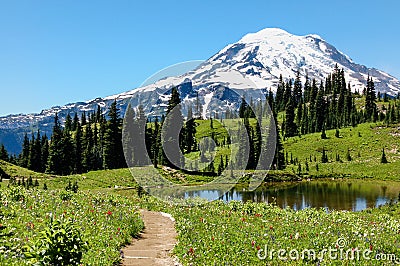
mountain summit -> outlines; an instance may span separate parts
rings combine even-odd
[[[332,72],[336,65],[344,71],[346,79],[353,91],[362,91],[365,86],[368,75],[372,77],[376,90],[395,97],[400,91],[400,81],[394,77],[380,70],[364,66],[353,62],[351,58],[338,50],[319,36],[314,34],[303,36],[294,35],[278,28],[267,28],[258,32],[247,34],[237,42],[227,46],[204,62],[194,70],[177,77],[169,77],[158,81],[150,85],[107,97],[55,107],[45,110],[38,114],[21,115],[11,115],[0,118],[0,143],[4,143],[10,152],[19,152],[24,133],[37,129],[50,134],[52,126],[54,113],[57,113],[62,121],[68,113],[72,116],[76,113],[90,112],[96,110],[99,105],[105,112],[115,98],[123,114],[130,99],[133,107],[140,103],[148,108],[164,106],[168,100],[164,93],[177,85],[183,99],[183,104],[193,103],[197,94],[203,106],[202,116],[207,118],[209,107],[218,108],[217,102],[213,102],[212,98],[217,98],[233,108],[237,108],[239,102],[238,96],[228,92],[225,88],[236,89],[250,89],[254,88],[275,90],[281,74],[284,79],[295,78],[298,70],[304,83],[306,75],[311,79],[315,78],[318,82],[323,81]],[[237,77],[231,75],[237,72]]]

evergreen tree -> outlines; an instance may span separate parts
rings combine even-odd
[[[302,100],[302,84],[300,78],[300,73],[301,72],[297,71],[296,78],[294,83],[293,92],[293,99],[295,108],[297,108],[298,107]]]
[[[162,135],[163,137],[162,141],[164,149],[163,150],[163,159],[164,163],[171,167],[176,168],[182,168],[184,165],[184,158],[181,154],[181,149],[183,148],[177,149],[176,147],[183,147],[183,136],[185,135],[185,131],[183,127],[184,122],[181,110],[181,102],[179,93],[177,88],[173,88],[171,93],[171,97],[168,103],[167,114],[164,122]],[[164,151],[167,150],[169,154],[168,159]]]
[[[113,169],[120,168],[125,166],[125,162],[123,153],[122,142],[121,119],[119,113],[119,109],[117,106],[116,100],[114,100],[110,107],[108,115],[110,119],[107,122],[105,129],[104,137],[103,158],[103,165],[104,169]]]
[[[4,145],[2,144],[1,143],[0,152],[0,160],[7,161],[9,161],[9,156],[7,150],[6,150]]]
[[[325,120],[326,101],[325,101],[323,93],[323,85],[322,83],[320,89],[318,92],[316,100],[315,113],[315,130],[316,132],[320,132],[322,130]]]
[[[27,168],[28,166],[29,158],[30,142],[27,133],[25,133],[23,142],[22,147],[22,152],[20,158],[20,166]]]
[[[82,141],[83,135],[82,128],[79,122],[79,120],[75,126],[75,130],[74,147],[74,172],[79,174],[83,172],[83,167],[82,163],[83,159],[83,152]]]
[[[39,130],[38,131],[35,139],[33,133],[32,135],[32,139],[30,147],[29,160],[28,165],[28,169],[32,170],[36,172],[41,172],[42,168],[41,153],[41,136]]]
[[[295,119],[295,109],[294,102],[291,97],[289,100],[289,101],[286,106],[285,111],[285,137],[292,137],[297,135],[297,126],[294,121]]]
[[[68,175],[72,173],[73,172],[74,162],[72,158],[73,158],[74,152],[74,148],[70,131],[65,130],[62,132],[61,147],[61,163],[59,168],[59,172],[58,174],[64,175]]]
[[[195,133],[196,135],[196,125],[195,120],[192,114],[192,108],[189,108],[188,115],[186,123],[185,133],[185,140],[186,152],[189,153],[195,150],[197,145],[196,142]]]
[[[346,155],[347,161],[352,161],[352,157],[351,156],[350,151],[351,150],[347,149],[347,154]]]
[[[41,146],[41,165],[40,172],[43,172],[43,174],[46,170],[48,160],[49,152],[49,143],[46,133],[43,137],[42,135]]]
[[[242,118],[246,117],[246,111],[248,110],[248,106],[246,101],[244,97],[241,98],[241,103],[239,109],[239,117]]]
[[[381,163],[385,164],[388,163],[388,160],[387,160],[384,148],[382,150]]]
[[[280,75],[279,82],[277,88],[276,95],[275,99],[276,111],[279,112],[283,110],[284,110],[284,99],[285,85],[283,81],[282,75]],[[272,106],[270,106],[271,108],[272,110]]]
[[[327,163],[328,161],[328,156],[327,156],[325,148],[323,148],[322,153],[321,159],[321,163]]]
[[[376,121],[378,112],[377,114],[376,100],[374,84],[372,78],[368,77],[367,81],[367,85],[365,94],[366,98],[365,103],[365,119],[368,121]]]
[[[63,163],[63,144],[62,142],[63,134],[60,123],[58,118],[58,114],[56,113],[54,120],[53,132],[52,135],[49,147],[49,152],[47,165],[46,172],[52,174],[62,174],[62,169],[64,168]]]

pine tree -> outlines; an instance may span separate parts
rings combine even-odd
[[[326,101],[325,101],[323,93],[323,85],[321,82],[321,86],[319,91],[318,92],[316,100],[315,113],[315,130],[316,132],[320,132],[322,130],[325,120]]]
[[[41,146],[41,137],[39,129],[36,136],[36,139],[32,133],[32,139],[30,147],[29,160],[28,165],[28,169],[32,170],[36,172],[40,172],[42,170],[41,159],[41,151],[42,153]]]
[[[388,160],[387,160],[384,148],[382,150],[381,163],[385,164],[388,163]]]
[[[246,103],[245,97],[242,97],[241,99],[241,103],[239,109],[239,117],[242,118],[246,117],[246,112],[248,108],[247,101]]]
[[[103,165],[104,169],[114,169],[124,167],[125,163],[123,152],[122,143],[121,138],[122,140],[121,122],[122,124],[119,113],[119,109],[117,106],[116,100],[114,100],[109,109],[108,115],[110,119],[108,120],[106,124],[104,136],[103,159]]]
[[[321,139],[327,139],[327,136],[325,131],[325,127],[323,125],[321,132]]]
[[[365,95],[366,96],[365,105],[365,119],[368,121],[376,121],[378,112],[377,114],[376,100],[374,84],[373,80],[368,75],[367,84]]]
[[[168,103],[167,112],[163,126],[162,139],[164,149],[163,150],[163,160],[168,166],[176,168],[182,168],[184,165],[184,158],[182,155],[179,147],[182,147],[182,141],[185,134],[183,127],[184,122],[181,110],[181,102],[179,93],[177,88],[173,88],[171,93],[171,97]],[[169,153],[168,157],[166,156],[165,151]]]
[[[74,154],[74,148],[71,136],[71,132],[66,130],[65,129],[62,133],[61,146],[61,164],[59,168],[59,174],[64,175],[68,175],[72,173],[73,172],[74,162],[72,159]]]
[[[63,144],[62,142],[63,134],[60,123],[58,118],[58,114],[56,112],[55,116],[54,121],[53,131],[49,147],[49,152],[47,165],[46,172],[52,174],[62,174],[63,165]]]
[[[69,113],[68,113],[66,117],[65,123],[64,125],[64,129],[66,132],[70,132],[72,129],[72,119]]]
[[[40,172],[43,172],[43,174],[46,170],[48,160],[49,152],[49,143],[46,133],[43,137],[42,135],[41,146],[41,165]]]
[[[277,88],[276,95],[275,99],[276,111],[279,112],[283,110],[284,110],[284,97],[285,85],[283,81],[282,75],[280,75],[279,82]],[[270,106],[271,108],[272,110],[272,106]]]
[[[186,152],[189,153],[195,150],[196,150],[196,140],[195,136],[196,132],[196,125],[195,120],[192,114],[192,108],[189,108],[188,115],[186,123],[185,133],[185,140]]]
[[[322,153],[321,159],[321,163],[327,163],[328,161],[328,156],[327,156],[325,148],[323,148]]]
[[[29,158],[30,142],[27,133],[25,133],[23,142],[22,147],[22,151],[20,159],[20,163],[19,163],[21,167],[27,168],[28,166]]]
[[[300,73],[301,72],[297,71],[293,89],[293,99],[295,108],[297,108],[302,101],[302,84],[300,78]]]
[[[350,151],[351,150],[347,149],[347,153],[346,155],[347,161],[350,161],[348,162],[352,161],[352,157],[351,156]]]
[[[336,129],[335,133],[335,137],[338,138],[340,137],[340,134],[339,129]]]
[[[0,152],[0,160],[7,161],[9,161],[9,156],[7,150],[6,150],[4,145],[2,144],[1,143]]]
[[[286,106],[285,111],[285,137],[292,137],[297,135],[297,126],[294,121],[295,119],[295,111],[294,102],[291,97],[289,100],[289,101]]]
[[[83,167],[82,163],[83,159],[83,152],[82,141],[83,135],[82,128],[79,122],[79,120],[75,126],[75,130],[74,147],[74,172],[79,174],[83,172]]]

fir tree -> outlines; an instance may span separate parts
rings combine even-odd
[[[295,119],[295,109],[294,102],[291,97],[289,100],[289,101],[286,106],[285,111],[285,137],[292,137],[297,135],[297,126],[294,121]]]
[[[323,148],[322,153],[321,159],[321,163],[327,163],[328,161],[328,156],[327,156],[325,148]]]
[[[385,164],[388,163],[388,160],[387,160],[384,148],[382,150],[381,163]]]
[[[365,95],[366,96],[365,105],[365,117],[367,121],[376,121],[377,117],[377,112],[375,91],[374,84],[373,80],[368,75],[367,84]]]
[[[108,112],[109,119],[106,124],[104,136],[103,159],[103,165],[104,169],[114,169],[124,167],[125,163],[123,153],[122,142],[121,119],[119,113],[119,109],[117,106],[116,100],[114,100],[109,109],[109,114]]]
[[[2,144],[1,143],[0,152],[0,160],[7,161],[9,161],[9,156],[7,150],[6,150],[4,145]]]
[[[297,108],[302,101],[302,84],[300,78],[300,73],[301,72],[297,71],[296,77],[293,88],[293,99],[295,108]]]
[[[352,157],[351,156],[350,151],[351,150],[347,149],[347,153],[346,155],[347,161],[350,161],[348,162],[352,161]]]
[[[185,140],[186,152],[189,153],[195,150],[197,145],[196,142],[195,133],[196,135],[196,125],[195,120],[192,114],[192,108],[189,108],[188,115],[186,123],[185,133]]]
[[[52,135],[49,148],[48,162],[47,165],[46,172],[52,174],[62,174],[63,165],[63,144],[62,142],[63,134],[60,123],[58,118],[58,114],[56,113],[54,120],[53,132]]]
[[[182,147],[182,141],[185,134],[183,127],[184,122],[181,110],[181,102],[179,93],[177,88],[173,88],[171,93],[171,97],[168,103],[167,111],[167,115],[164,122],[162,135],[163,137],[162,141],[164,149],[163,150],[163,160],[168,166],[173,167],[182,168],[184,164],[184,158],[181,154],[181,149],[176,147]],[[165,152],[165,149],[169,154],[168,159]]]

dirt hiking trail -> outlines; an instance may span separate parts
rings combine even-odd
[[[170,253],[174,247],[177,241],[176,239],[177,235],[174,225],[174,219],[169,214],[144,210],[141,210],[142,218],[144,222],[145,228],[136,240],[134,238],[131,244],[123,248],[121,256],[123,256],[122,265],[127,266],[179,266],[178,261],[170,256]]]

